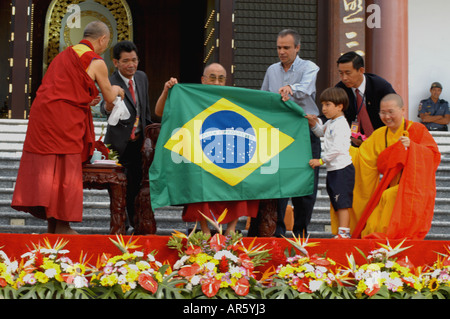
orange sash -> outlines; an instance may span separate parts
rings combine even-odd
[[[435,173],[440,162],[440,153],[434,139],[428,131],[422,124],[410,122],[407,132],[412,143],[407,150],[400,141],[384,150],[379,156],[377,162],[378,169],[383,177],[367,205],[352,234],[352,238],[359,238],[372,212],[378,204],[383,193],[391,184],[395,177],[401,174],[397,196],[387,232],[383,233],[372,233],[363,238],[383,238],[400,239],[404,238],[415,239],[424,239],[430,229],[433,216],[436,191]]]

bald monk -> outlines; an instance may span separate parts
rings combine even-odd
[[[105,100],[112,103],[117,96],[124,97],[124,91],[118,86],[113,86],[109,83],[107,66],[100,56],[107,48],[110,38],[110,31],[103,22],[93,21],[86,26],[81,42],[64,50],[53,59],[37,92],[31,108],[26,136],[11,207],[17,210],[27,212],[38,218],[48,220],[48,233],[69,234],[77,234],[70,226],[70,222],[82,222],[83,205],[82,163],[89,160],[92,154],[95,136],[90,106],[99,102],[97,83]]]
[[[206,234],[210,234],[208,223],[204,217],[199,214],[200,212],[212,219],[218,219],[225,209],[227,209],[227,214],[220,224],[228,224],[224,235],[228,235],[236,231],[236,227],[240,217],[243,216],[256,217],[258,212],[259,204],[259,200],[244,200],[242,201],[201,202],[199,203],[192,203],[184,205],[182,217],[183,221],[188,222],[199,222],[202,232]],[[211,63],[204,68],[203,76],[201,78],[201,83],[205,85],[213,85],[226,86],[226,69],[220,63]],[[155,109],[156,115],[163,116],[165,104],[169,93],[169,89],[178,83],[177,78],[172,78],[166,82],[163,91],[156,104]]]
[[[358,148],[351,147],[350,151],[355,169],[355,181],[352,219],[351,224],[353,238],[378,239],[402,239],[406,238],[416,240],[424,239],[430,229],[433,217],[436,192],[435,174],[440,162],[440,152],[434,139],[423,124],[404,119],[405,108],[402,98],[396,94],[388,94],[381,100],[379,117],[386,126],[378,129]],[[336,216],[332,215],[332,225],[336,223]]]

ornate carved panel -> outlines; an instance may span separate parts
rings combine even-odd
[[[126,0],[53,0],[48,7],[45,28],[43,70],[45,72],[49,64],[55,56],[69,46],[78,43],[82,38],[84,27],[90,22],[96,20],[102,21],[110,28],[111,36],[109,47],[103,55],[110,71],[114,70],[112,59],[112,48],[118,42],[124,40],[133,40],[133,25],[131,13]]]

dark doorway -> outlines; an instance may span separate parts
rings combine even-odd
[[[6,1],[0,3],[0,44],[2,48],[0,52],[0,68],[3,72],[0,72],[0,118],[8,118],[10,115],[8,110],[10,106],[8,101],[10,73],[10,65],[11,52],[9,48],[9,41],[11,38],[11,5]]]
[[[150,107],[153,113],[154,107],[166,81],[171,77],[176,77],[180,83],[199,83],[203,69],[204,26],[206,17],[207,5],[207,0],[188,1],[184,0],[172,0],[158,1],[139,0],[128,2],[133,15],[134,31],[134,40],[138,48],[141,61],[140,69],[147,73],[149,80]],[[155,116],[154,121],[160,121]]]

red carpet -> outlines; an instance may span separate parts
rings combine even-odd
[[[115,236],[99,235],[60,235],[42,234],[38,235],[26,234],[0,234],[0,249],[4,251],[11,259],[20,259],[21,255],[29,251],[32,247],[47,238],[52,245],[59,239],[63,238],[69,241],[65,248],[71,252],[67,255],[74,261],[78,260],[81,254],[85,255],[90,258],[90,263],[95,265],[97,258],[104,253],[108,253],[114,255],[120,255],[121,253],[110,240],[110,238],[115,239]],[[318,242],[321,244],[315,247],[308,248],[309,254],[323,254],[340,264],[347,265],[346,255],[353,253],[358,264],[364,264],[364,260],[356,248],[364,252],[367,256],[371,250],[380,248],[377,242],[386,244],[386,241],[374,240],[355,240],[351,239],[347,240],[327,239],[310,239],[310,242]],[[399,255],[399,257],[407,256],[415,266],[427,265],[434,263],[437,259],[437,252],[449,254],[446,248],[450,247],[450,241],[406,241],[402,247],[413,246]],[[149,245],[150,250],[157,250],[156,259],[162,262],[169,261],[172,265],[178,258],[176,250],[168,249],[167,244],[169,237],[165,236],[133,236],[133,240],[138,238],[137,245],[142,245],[142,251],[144,245]],[[260,244],[267,244],[266,248],[272,248],[274,243],[277,243],[283,250],[287,247],[292,247],[285,239],[269,238],[257,238],[256,242]],[[254,239],[252,238],[244,238],[243,241],[246,246]],[[393,248],[401,241],[397,240],[389,242]],[[131,236],[124,236],[126,242]]]

